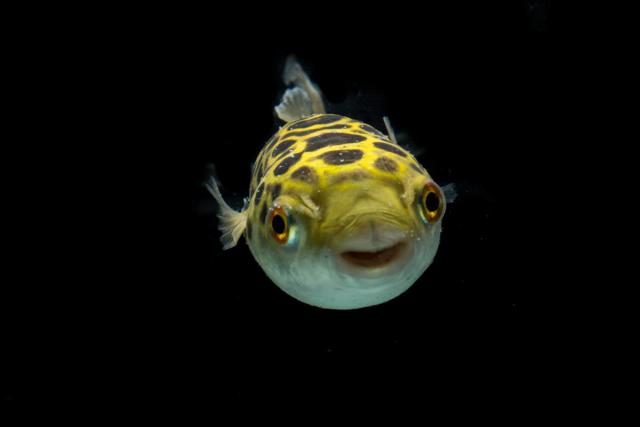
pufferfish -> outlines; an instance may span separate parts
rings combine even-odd
[[[284,124],[268,141],[260,152],[253,167],[249,196],[242,211],[233,210],[224,200],[215,179],[211,177],[205,185],[219,205],[219,226],[224,250],[234,247],[243,235],[251,252],[268,277],[287,294],[304,303],[327,309],[355,309],[384,303],[403,293],[421,276],[433,261],[438,249],[447,200],[454,197],[452,186],[441,188],[410,152],[398,145],[388,119],[384,118],[388,136],[368,124],[348,117],[326,113],[321,93],[294,58],[289,57],[282,77],[289,86],[275,112]]]

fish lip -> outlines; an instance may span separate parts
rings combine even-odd
[[[406,253],[408,249],[408,245],[407,241],[402,240],[383,248],[376,248],[372,250],[346,250],[339,253],[340,259],[351,268],[360,269],[377,269],[387,267],[403,257]]]
[[[395,274],[405,266],[413,251],[414,245],[410,231],[401,226],[375,217],[361,217],[357,226],[345,233],[345,237],[338,235],[338,240],[331,246],[335,261],[340,271],[349,276],[362,278],[375,279]]]

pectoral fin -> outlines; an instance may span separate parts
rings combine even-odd
[[[247,219],[247,215],[246,210],[239,212],[231,208],[222,197],[220,190],[215,178],[212,174],[207,181],[203,184],[218,203],[218,217],[220,221],[218,227],[222,234],[220,239],[223,245],[224,250],[229,249],[236,246],[246,227]]]

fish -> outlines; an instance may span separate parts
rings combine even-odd
[[[383,117],[387,134],[357,119],[327,112],[320,89],[309,77],[294,56],[286,58],[282,81],[288,86],[274,112],[284,124],[266,143],[258,155],[253,167],[248,197],[242,210],[234,210],[224,200],[216,177],[211,175],[204,184],[218,204],[219,227],[224,250],[233,248],[243,236],[253,256],[269,278],[282,290],[301,302],[324,309],[351,310],[382,304],[402,294],[418,280],[432,263],[438,250],[446,205],[456,199],[453,184],[441,188],[411,153],[399,145],[388,118]]]

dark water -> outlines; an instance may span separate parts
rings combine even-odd
[[[308,40],[286,41],[297,32],[281,21],[259,25],[249,41],[230,44],[242,36],[180,23],[136,36],[115,62],[108,65],[107,93],[111,91],[108,136],[125,162],[124,170],[135,175],[121,201],[108,209],[131,216],[120,249],[109,252],[107,267],[91,269],[85,286],[71,289],[60,307],[75,307],[53,332],[45,328],[35,349],[64,355],[43,370],[45,377],[60,366],[73,372],[70,388],[58,373],[42,393],[54,396],[58,386],[71,401],[95,395],[97,399],[200,402],[254,402],[269,396],[281,401],[319,394],[333,400],[411,396],[451,404],[462,397],[514,402],[539,382],[549,358],[549,347],[540,346],[545,313],[538,309],[543,273],[545,194],[550,186],[544,179],[551,143],[548,113],[555,103],[551,77],[555,55],[544,2],[529,1],[503,6],[441,6],[415,13],[400,9],[381,9],[378,27],[354,22],[352,11],[344,11],[345,18],[304,27]],[[332,110],[384,129],[381,116],[388,114],[397,133],[407,134],[408,145],[439,184],[456,183],[460,197],[447,210],[440,249],[433,265],[407,293],[383,305],[354,311],[330,311],[307,306],[284,294],[265,276],[242,241],[235,249],[222,252],[210,199],[200,186],[207,164],[214,162],[226,199],[239,208],[249,188],[250,166],[264,143],[278,127],[272,109],[284,89],[279,76],[287,54],[295,53],[324,93]],[[41,360],[29,352],[31,358],[21,372]],[[114,165],[108,172],[118,176],[121,167]],[[81,309],[68,300],[82,299]]]
[[[182,296],[185,324],[199,325],[182,338],[204,367],[214,355],[232,376],[224,385],[239,399],[258,399],[281,387],[285,396],[322,390],[344,397],[366,394],[402,396],[409,384],[418,384],[424,392],[447,400],[461,393],[480,394],[490,385],[508,396],[507,390],[522,390],[536,380],[540,351],[535,323],[543,320],[532,315],[529,296],[539,287],[540,239],[545,230],[539,219],[541,213],[532,206],[532,198],[545,198],[539,168],[544,169],[545,108],[550,96],[546,74],[547,48],[542,42],[524,37],[516,43],[499,38],[442,45],[426,42],[424,49],[394,52],[371,49],[353,59],[345,52],[296,52],[337,112],[363,120],[383,130],[382,115],[389,114],[397,132],[406,133],[410,146],[438,183],[457,183],[461,197],[447,210],[440,249],[433,265],[405,295],[380,306],[345,312],[321,310],[296,302],[268,280],[243,243],[233,250],[221,252],[214,215],[196,215],[184,226],[189,234],[189,293]],[[188,162],[195,181],[205,162],[214,162],[226,196],[239,208],[248,188],[249,166],[275,127],[270,108],[282,90],[277,78],[285,52],[276,48],[275,54],[242,59],[244,65],[261,76],[234,87],[241,97],[223,96],[231,111],[242,111],[249,99],[248,114],[229,118],[221,113],[228,125],[210,138],[200,123]],[[192,195],[197,213],[210,208],[205,191],[194,187]],[[212,342],[194,343],[200,335],[211,336]],[[209,375],[216,376],[221,367],[208,367]]]

